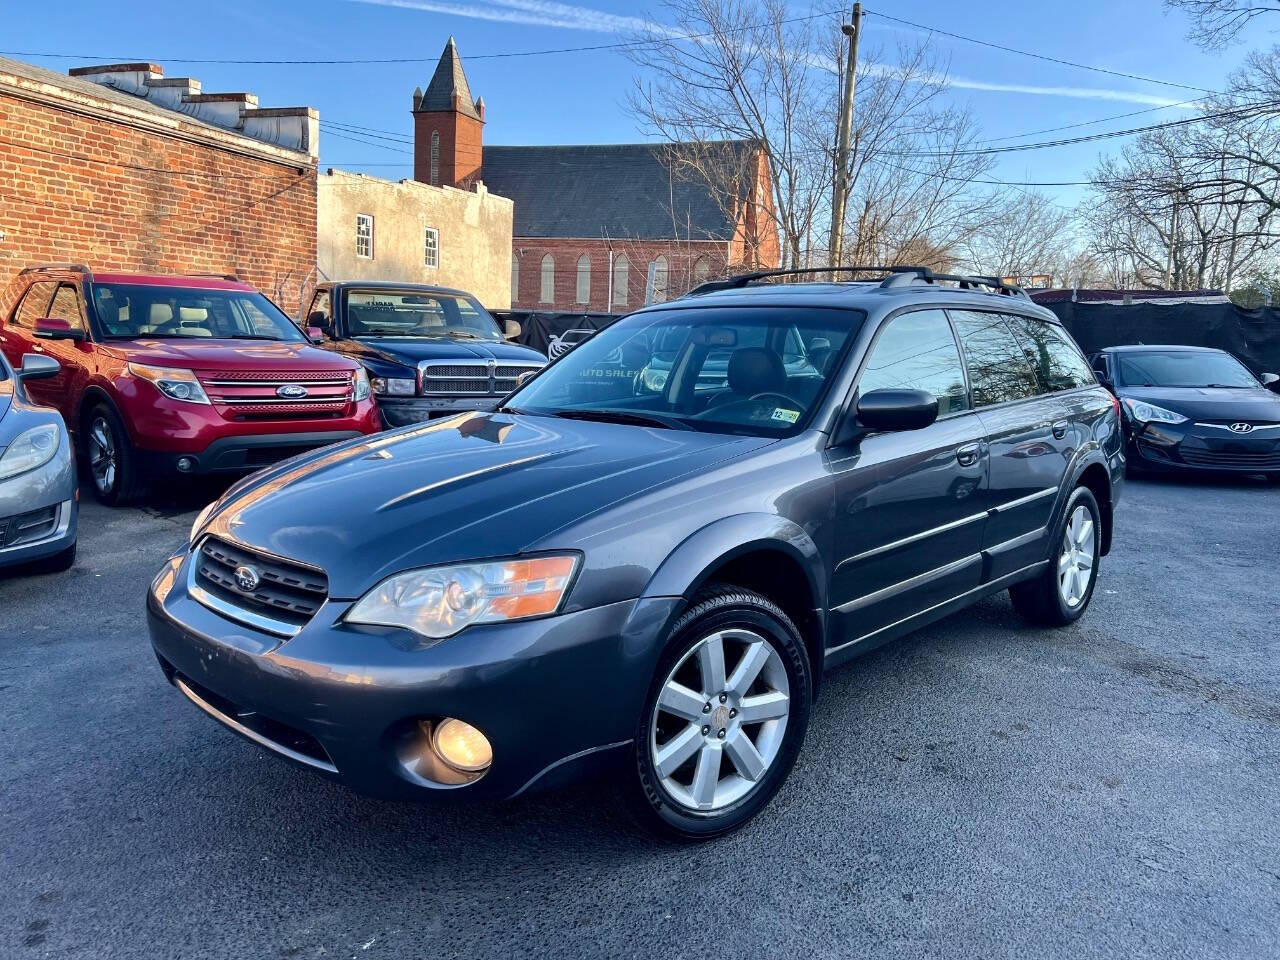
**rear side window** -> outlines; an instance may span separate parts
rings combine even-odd
[[[1095,379],[1087,362],[1074,343],[1061,328],[1040,319],[1011,315],[1008,320],[1021,341],[1026,355],[1034,370],[1042,388],[1048,392],[1072,389],[1095,383]]]
[[[965,351],[974,407],[979,408],[1032,397],[1040,392],[1036,378],[1019,343],[1000,313],[958,310],[950,312]]]
[[[13,325],[30,329],[34,327],[35,321],[46,316],[49,305],[56,287],[56,281],[37,281],[29,287],[20,304],[13,318]]]
[[[968,408],[963,368],[950,325],[943,311],[930,310],[902,314],[889,321],[875,342],[859,380],[859,392],[863,394],[877,389],[907,389],[928,391],[938,398],[939,417],[963,411]]]

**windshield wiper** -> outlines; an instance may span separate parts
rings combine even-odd
[[[606,410],[583,409],[558,411],[554,415],[559,418],[603,422],[608,422],[644,426],[656,426],[661,428],[679,430],[694,430],[692,426],[680,420],[650,413],[641,413],[619,410]]]

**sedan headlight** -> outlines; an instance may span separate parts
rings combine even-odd
[[[413,396],[416,392],[416,380],[405,378],[394,378],[374,377],[370,380],[373,393],[380,396]]]
[[[40,467],[52,460],[57,451],[59,443],[59,432],[57,424],[50,423],[31,428],[18,435],[0,457],[0,481]]]
[[[1149,423],[1153,422],[1173,424],[1179,424],[1187,422],[1188,418],[1173,411],[1143,401],[1124,397],[1123,402],[1132,420],[1137,423]]]
[[[566,594],[578,562],[578,556],[571,554],[424,568],[395,575],[379,583],[354,605],[344,619],[353,623],[403,627],[430,639],[447,638],[474,624],[524,619],[557,612]]]
[[[191,370],[176,368],[166,368],[130,362],[128,366],[129,373],[154,384],[165,396],[178,401],[209,405],[210,401],[199,381]]]
[[[367,371],[362,367],[356,371],[354,386],[353,400],[357,402],[367,399],[370,395],[370,380]]]

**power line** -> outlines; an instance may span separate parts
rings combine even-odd
[[[1195,91],[1202,93],[1220,93],[1214,90],[1095,66],[1019,49],[925,25],[877,11],[864,8],[864,13],[932,33],[1002,51],[1064,66],[1154,84]]]
[[[1184,107],[1204,102],[1209,97],[1201,97],[1173,103],[1072,124],[992,138],[979,142],[983,144],[988,144],[1057,132],[1113,121],[1170,109]]]

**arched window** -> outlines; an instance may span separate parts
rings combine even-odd
[[[440,136],[438,131],[433,131],[431,136],[430,157],[430,183],[433,185],[439,185],[439,167],[440,145]]]
[[[549,253],[543,256],[541,263],[540,288],[540,303],[555,303],[555,268],[553,256]]]
[[[510,292],[511,302],[513,305],[519,301],[519,260],[518,256],[513,255],[511,263],[511,277]]]
[[[629,297],[629,261],[626,255],[622,254],[614,260],[613,271],[612,307],[627,307]]]
[[[660,255],[649,265],[646,303],[653,303],[663,302],[667,300],[668,277],[668,262],[664,255]]]
[[[577,260],[576,277],[576,303],[585,305],[590,303],[591,273],[591,260],[589,254],[584,254]]]
[[[709,279],[710,273],[710,263],[706,257],[699,257],[695,262],[693,270],[693,281],[695,286],[704,283]]]

